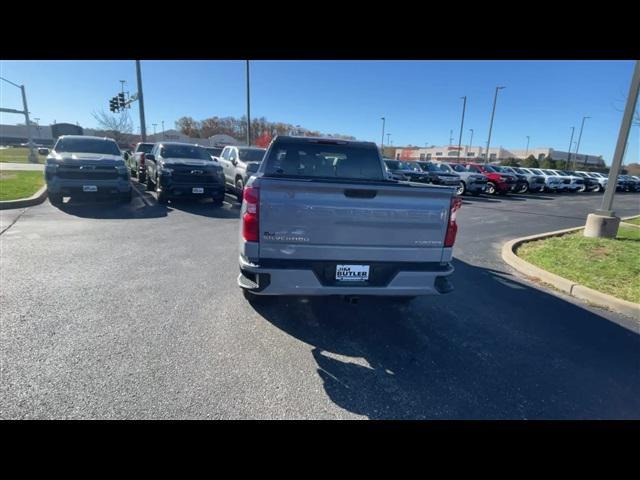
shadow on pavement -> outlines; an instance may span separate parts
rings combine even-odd
[[[170,200],[169,206],[175,209],[187,212],[191,214],[213,218],[238,219],[240,216],[240,204],[233,197],[226,195],[223,205],[215,205],[212,200],[208,199],[204,200],[192,199],[180,199]]]
[[[347,411],[373,419],[418,419],[441,418],[488,419],[640,418],[640,373],[638,356],[640,336],[580,307],[521,283],[508,274],[481,268],[456,260],[453,280],[456,290],[450,295],[420,298],[403,307],[378,298],[362,298],[356,306],[337,298],[273,298],[251,303],[257,312],[276,327],[311,346],[326,393],[334,403]]]

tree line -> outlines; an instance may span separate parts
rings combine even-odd
[[[563,160],[556,160],[548,155],[541,160],[536,159],[533,155],[529,155],[528,157],[522,160],[511,157],[501,161],[501,165],[506,166],[510,166],[530,168],[557,169],[560,170],[573,170],[573,161]],[[588,171],[598,171],[603,169],[600,167],[586,166],[580,165],[579,161],[576,165]]]
[[[225,134],[242,141],[246,139],[247,131],[247,120],[245,115],[239,118],[233,117],[211,117],[198,121],[191,117],[187,116],[179,118],[175,123],[176,127],[183,134],[193,138],[208,138],[214,135]],[[288,123],[268,121],[265,117],[251,119],[251,144],[262,143],[258,140],[269,139],[276,135],[285,135],[297,131],[308,136],[323,136],[351,140],[355,140],[355,137],[336,133],[329,134],[318,131],[305,129]]]

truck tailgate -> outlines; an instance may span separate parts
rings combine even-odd
[[[429,262],[441,262],[453,188],[412,184],[341,182],[263,177],[259,181],[260,199],[260,258],[285,259],[372,261]]]

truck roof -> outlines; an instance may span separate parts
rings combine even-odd
[[[369,146],[376,143],[370,141],[348,140],[330,137],[307,137],[283,135],[277,135],[273,140],[295,143],[325,143],[336,144],[359,145],[365,145]]]
[[[107,137],[92,136],[82,135],[62,135],[58,137],[58,139],[63,138],[67,138],[88,139],[99,140],[112,141],[116,142],[113,138]]]

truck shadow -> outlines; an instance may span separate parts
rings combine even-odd
[[[211,218],[238,219],[240,216],[240,204],[233,197],[226,195],[223,205],[215,205],[211,200],[177,199],[170,201],[169,206],[177,210],[180,210],[195,215],[205,216]]]
[[[457,290],[450,295],[418,299],[406,306],[395,306],[384,299],[364,298],[355,306],[336,298],[308,299],[289,297],[253,303],[253,308],[273,325],[310,346],[326,393],[333,403],[348,411],[372,419],[515,419],[638,418],[640,414],[640,372],[638,358],[640,336],[580,307],[527,285],[505,273],[477,267],[456,259],[453,280]]]
[[[69,198],[62,204],[55,207],[68,214],[83,218],[100,219],[119,219],[128,220],[165,217],[171,209],[158,204],[152,205],[145,204],[141,199],[134,196],[131,202],[127,204],[121,204],[109,199],[73,198]]]

